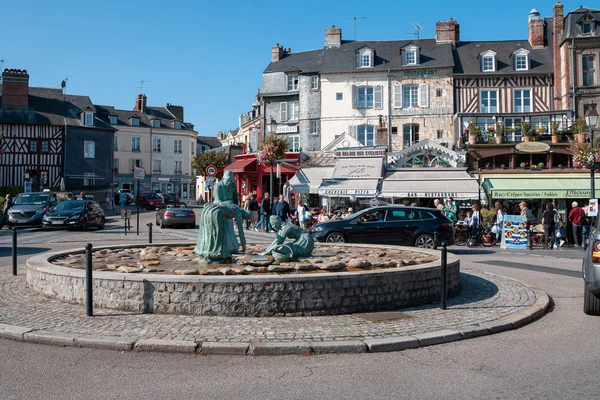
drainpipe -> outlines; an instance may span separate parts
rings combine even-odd
[[[391,98],[392,94],[391,90],[390,71],[388,68],[387,75],[388,97],[388,122],[387,143],[388,153],[392,152],[392,135],[391,131],[392,127],[391,128],[392,122],[392,102]]]
[[[572,79],[573,101],[572,105],[573,117],[575,119],[577,118],[576,97],[576,90],[575,73],[576,55],[575,53],[574,38],[572,38],[572,43],[571,47],[572,53],[571,79]]]
[[[549,72],[547,80],[548,84],[548,98],[550,102],[550,103],[549,107],[550,111],[554,111],[554,100],[551,87],[551,75]]]

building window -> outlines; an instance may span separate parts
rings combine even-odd
[[[152,165],[152,173],[155,174],[160,174],[161,172],[161,160],[153,160]]]
[[[593,23],[591,22],[584,22],[582,25],[582,34],[585,35],[591,35],[593,32]]]
[[[419,89],[419,85],[403,85],[403,106],[406,108],[411,107],[415,107],[419,105],[418,97]]]
[[[516,89],[514,92],[514,112],[532,112],[531,101],[531,89]]]
[[[528,56],[526,55],[517,55],[515,58],[515,69],[518,70],[528,70]]]
[[[90,112],[84,112],[84,125],[89,126],[93,126],[94,124],[94,114]]]
[[[135,152],[139,152],[141,151],[141,147],[140,144],[141,140],[139,137],[136,137],[132,138],[132,151]]]
[[[436,97],[442,97],[443,93],[443,89],[439,88],[437,89],[436,90]]]
[[[174,154],[182,154],[182,140],[174,140]]]
[[[545,133],[550,133],[550,116],[532,116],[530,121],[531,123],[531,128],[537,130],[544,127]]]
[[[360,68],[367,68],[372,66],[372,55],[370,50],[362,50],[357,53],[357,67]]]
[[[357,127],[357,135],[356,139],[365,146],[376,146],[376,127],[372,125],[361,125]]]
[[[288,137],[287,135],[288,145],[288,152],[299,152],[300,148],[300,139],[299,135],[289,135]]]
[[[340,101],[343,100],[343,93],[336,93],[336,101]]]
[[[444,138],[444,134],[443,130],[437,130],[437,139],[442,139]]]
[[[494,58],[493,56],[485,56],[483,57],[482,58],[482,71],[484,72],[491,71],[495,71]]]
[[[413,65],[417,64],[417,51],[415,50],[403,50],[403,64],[406,65]]]
[[[118,173],[119,171],[119,160],[120,159],[117,158],[113,159],[113,169],[115,173]]]
[[[49,151],[49,142],[47,141],[42,141],[41,144],[41,152],[46,153],[50,152]]]
[[[182,129],[182,122],[178,121],[175,121],[174,124],[174,129]]]
[[[312,135],[318,135],[319,131],[319,120],[310,120],[309,123],[309,133]]]
[[[109,118],[110,120],[110,124],[112,125],[116,125],[118,122],[118,117],[113,115],[112,114]]]
[[[372,87],[358,87],[358,108],[373,108],[374,94],[374,88]]]
[[[161,139],[159,138],[154,138],[153,140],[152,147],[152,151],[155,153],[161,153]]]
[[[287,81],[288,91],[298,91],[299,75],[295,74],[297,75],[288,75],[287,77]]]
[[[396,127],[392,127],[391,130],[391,134],[393,135],[397,135],[398,131],[398,128]]]
[[[174,161],[174,174],[177,175],[181,175],[182,173],[182,161]]]
[[[132,117],[131,120],[132,127],[133,126],[140,126],[140,118],[136,117]]]
[[[48,171],[40,171],[40,185],[47,186],[48,184]]]
[[[118,151],[119,149],[118,140],[118,136],[116,135],[114,135],[114,140],[113,138],[114,146],[114,151]]]
[[[152,120],[152,127],[155,128],[160,128],[161,124],[161,121],[159,119],[156,119]]]
[[[299,117],[299,102],[281,102],[280,105],[280,122],[284,122],[292,120],[297,120]]]
[[[583,75],[582,86],[594,86],[594,76],[595,72],[594,67],[594,55],[586,55],[582,57],[582,67]]]
[[[498,90],[481,90],[481,103],[480,112],[485,113],[498,113]]]
[[[319,86],[319,77],[317,76],[312,76],[311,79],[311,89],[314,90],[318,90]]]
[[[91,159],[95,158],[95,142],[93,141],[84,141],[84,158],[91,158]]]
[[[419,124],[403,124],[403,147],[406,148],[418,142],[419,142]]]

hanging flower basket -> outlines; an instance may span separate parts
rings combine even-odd
[[[592,148],[589,143],[571,143],[570,149],[573,154],[572,161],[573,159],[573,167],[577,169],[590,169],[594,168],[596,170],[600,170],[600,149],[597,147]]]

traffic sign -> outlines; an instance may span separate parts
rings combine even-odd
[[[588,216],[598,216],[598,199],[591,199],[589,200],[588,211]]]
[[[210,177],[207,177],[205,181],[205,190],[210,190],[215,186],[217,178],[213,176]]]
[[[207,166],[205,171],[207,176],[212,177],[216,176],[217,174],[217,169],[214,165],[210,165],[208,166]]]
[[[145,178],[145,170],[141,167],[134,167],[134,178],[140,180],[146,179]]]
[[[369,205],[372,207],[375,207],[379,205],[379,203],[378,199],[374,198],[373,198],[369,201]]]

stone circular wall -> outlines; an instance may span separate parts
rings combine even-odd
[[[330,315],[372,311],[383,311],[438,302],[440,298],[440,260],[434,262],[388,269],[353,272],[228,276],[191,276],[157,275],[141,273],[133,274],[94,271],[93,279],[94,303],[96,307],[135,312],[221,316],[285,316]],[[66,254],[82,253],[83,249],[42,254],[27,260],[27,283],[30,288],[43,295],[71,303],[85,304],[85,271],[54,265],[49,261]],[[460,260],[448,252],[448,293],[450,297],[460,292]],[[147,244],[121,246],[106,246],[93,249],[132,247],[147,247]],[[416,249],[420,252],[439,256],[439,251]],[[383,248],[376,245],[358,245],[367,248]],[[414,252],[415,248],[404,248]]]

